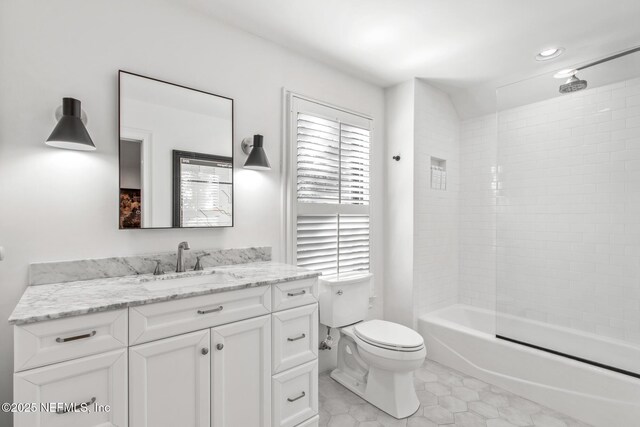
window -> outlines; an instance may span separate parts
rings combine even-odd
[[[369,118],[298,97],[291,95],[289,161],[291,173],[290,179],[289,210],[291,220],[291,247],[290,256],[297,265],[319,271],[326,275],[338,275],[369,270],[370,243],[369,238],[369,215],[370,181],[369,159],[371,122]]]

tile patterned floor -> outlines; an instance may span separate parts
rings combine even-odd
[[[436,427],[440,426],[481,427],[589,427],[588,425],[487,383],[448,368],[443,365],[428,360],[415,374],[415,385],[421,405],[417,412],[407,419],[397,420],[363,400],[332,379],[326,374],[321,374],[319,379],[320,427]]]

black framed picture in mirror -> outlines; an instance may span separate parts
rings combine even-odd
[[[223,227],[232,225],[232,203],[233,167],[232,158],[207,154],[173,150],[173,227]]]
[[[233,99],[121,70],[119,74],[119,171],[120,193],[119,207],[120,229],[151,228],[205,228],[233,226]]]

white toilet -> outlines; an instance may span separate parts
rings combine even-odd
[[[405,326],[391,322],[379,320],[364,321],[368,310],[371,274],[367,274],[336,280],[320,278],[320,322],[325,325],[340,329],[340,336],[338,347],[338,367],[331,372],[331,377],[367,401],[396,418],[405,418],[416,412],[420,404],[415,391],[412,372],[422,365],[426,356],[426,350],[422,336],[415,331]]]

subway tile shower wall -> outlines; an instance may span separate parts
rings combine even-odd
[[[493,228],[496,228],[497,281],[498,311],[639,344],[640,338],[640,78],[564,96],[498,113],[497,134],[492,116],[463,122],[461,138],[461,213],[460,301],[479,306],[491,306]],[[497,148],[498,168],[497,177],[492,159]],[[494,197],[497,197],[497,217],[492,214]]]
[[[495,308],[496,301],[495,290],[495,225],[497,176],[496,172],[497,128],[497,118],[495,113],[461,122],[460,167],[460,192],[459,201],[460,205],[459,228],[460,263],[459,276],[459,299],[461,303],[489,309]]]
[[[415,213],[414,244],[415,255],[414,270],[415,295],[414,302],[414,312],[421,314],[456,303],[458,298],[458,248],[459,140],[460,125],[457,114],[448,95],[417,79],[416,84],[415,121],[415,166],[414,209]],[[446,190],[432,189],[430,184],[432,157],[446,161],[447,175]]]

